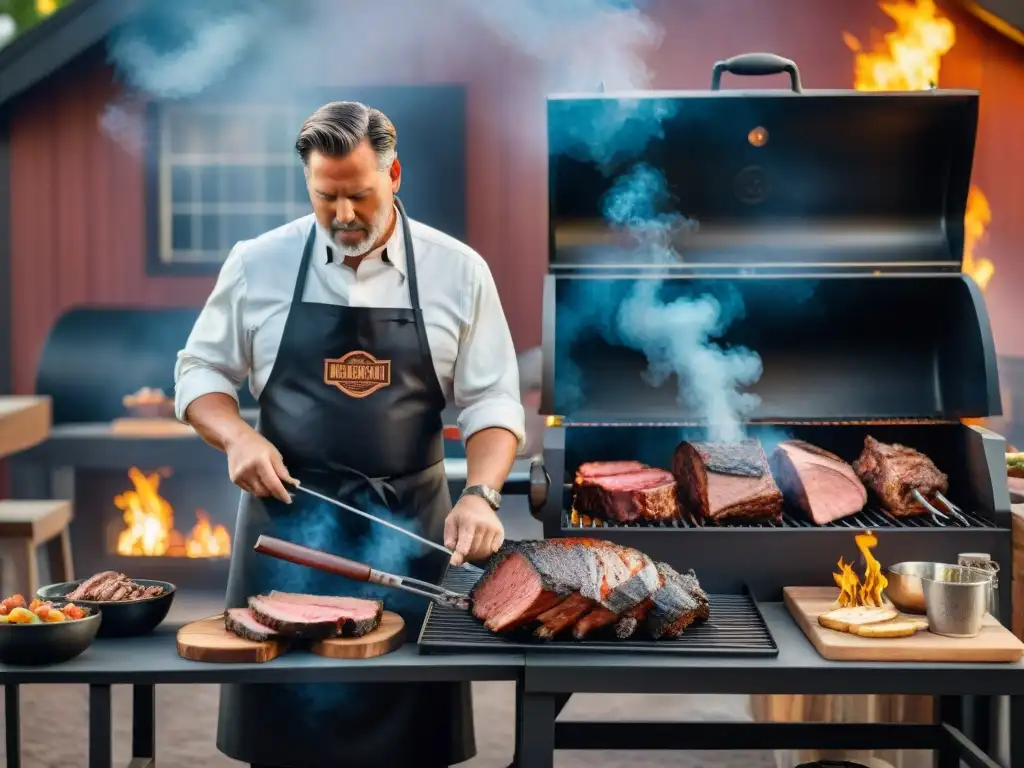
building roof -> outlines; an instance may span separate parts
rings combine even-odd
[[[104,40],[108,33],[138,7],[136,0],[75,0],[14,40],[0,51],[0,112],[11,101],[68,64],[96,44]]]

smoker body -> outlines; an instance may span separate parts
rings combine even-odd
[[[961,90],[892,94],[802,91],[794,72],[792,91],[725,91],[555,96],[548,102],[550,256],[544,291],[544,383],[542,411],[551,417],[543,454],[551,488],[536,512],[548,537],[588,535],[633,546],[678,568],[694,568],[707,590],[737,592],[747,583],[760,600],[778,600],[785,585],[830,585],[838,557],[855,558],[854,534],[867,528],[878,532],[877,558],[885,565],[908,560],[954,561],[959,552],[986,551],[1001,564],[1001,610],[1009,620],[1011,536],[1003,438],[960,420],[1001,414],[994,344],[983,298],[975,283],[961,273],[966,208],[977,123],[978,94]],[[704,439],[713,424],[693,391],[713,386],[721,371],[702,370],[698,352],[711,347],[716,361],[756,352],[761,375],[736,391],[757,396],[757,404],[736,408],[749,436],[759,438],[768,453],[781,439],[803,439],[853,462],[867,437],[917,448],[949,476],[949,497],[964,511],[964,521],[892,517],[873,501],[859,514],[819,527],[789,506],[778,524],[612,524],[573,513],[571,488],[577,466],[588,461],[635,460],[670,470],[673,450],[682,439]],[[683,305],[710,314],[692,340],[665,332],[657,324]]]

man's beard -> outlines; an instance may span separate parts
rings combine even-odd
[[[385,207],[376,213],[367,231],[362,225],[347,227],[336,221],[332,222],[330,232],[330,239],[333,247],[344,257],[359,257],[364,256],[371,251],[386,228],[389,210]],[[358,243],[347,245],[336,240],[336,234],[340,231],[360,231],[366,232],[364,239]]]

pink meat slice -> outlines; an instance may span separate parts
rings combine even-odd
[[[377,615],[381,609],[381,605],[379,601],[343,596],[323,596],[317,595],[285,592],[274,590],[264,597],[270,601],[284,603],[296,606],[316,606],[333,609],[344,612],[354,620],[368,619]]]

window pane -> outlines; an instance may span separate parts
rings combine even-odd
[[[268,154],[285,154],[293,151],[297,132],[291,124],[287,115],[283,112],[269,114],[265,124],[265,142],[264,151]]]
[[[193,248],[191,226],[192,221],[190,215],[173,215],[172,221],[171,246],[173,250],[187,250]]]
[[[293,171],[294,177],[293,198],[293,202],[304,203],[308,203],[309,198],[309,194],[303,166],[300,162]]]
[[[225,181],[223,202],[238,203],[261,201],[263,189],[263,168],[259,166],[221,166],[220,170]]]
[[[223,217],[226,230],[226,240],[232,244],[239,241],[253,238],[263,233],[264,229],[264,217],[257,215],[230,214]]]
[[[198,113],[194,117],[197,128],[197,152],[204,154],[219,154],[223,145],[223,122],[218,114]]]
[[[272,203],[285,203],[289,201],[289,196],[287,186],[290,175],[290,167],[275,165],[265,167],[265,189],[264,193],[266,201]]]
[[[193,176],[193,172],[191,168],[178,166],[171,169],[171,199],[173,204],[182,203],[188,203],[193,202],[192,186]]]
[[[202,203],[215,203],[221,200],[220,190],[220,170],[218,166],[204,166],[197,169],[199,177],[200,194],[199,198]]]
[[[216,251],[221,248],[220,237],[220,216],[204,214],[198,217],[200,227],[200,249],[208,251]]]
[[[193,115],[184,110],[170,110],[163,124],[165,146],[169,146],[171,152],[178,154],[190,154],[202,151],[202,135]]]
[[[290,221],[290,217],[285,214],[275,214],[264,217],[263,230],[268,231],[283,226]]]

